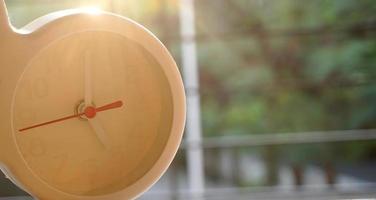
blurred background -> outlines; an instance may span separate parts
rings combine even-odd
[[[11,22],[15,27],[20,28],[40,16],[58,10],[88,6],[93,6],[128,17],[140,23],[155,33],[170,51],[180,67],[187,86],[186,90],[188,101],[188,121],[184,140],[173,163],[162,179],[140,198],[157,200],[204,199],[343,199],[376,197],[376,0],[318,0],[312,1],[290,0],[73,0],[6,0]],[[0,182],[0,196],[18,199],[30,198],[1,175]]]

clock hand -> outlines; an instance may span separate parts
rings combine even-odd
[[[95,109],[97,113],[98,112],[99,112],[107,110],[121,107],[123,104],[123,102],[119,100],[120,101],[118,101],[102,106]]]
[[[123,102],[121,101],[116,101],[114,102],[97,108],[90,106],[85,108],[84,112],[69,116],[54,120],[38,124],[28,127],[20,129],[19,130],[19,131],[23,131],[42,126],[63,121],[74,118],[77,118],[84,115],[88,118],[90,119],[95,117],[97,112],[101,112],[104,111],[121,107],[123,104]]]
[[[88,118],[88,120],[89,124],[97,136],[100,141],[106,148],[110,146],[110,142],[108,137],[107,136],[99,120],[99,118],[95,117],[93,118]]]
[[[81,113],[74,115],[65,117],[63,118],[58,119],[42,123],[38,124],[28,127],[20,129],[19,130],[20,132],[23,131],[34,128],[50,124],[63,121],[66,120],[74,118],[79,117],[85,114],[86,113]]]
[[[84,89],[85,100],[84,98],[85,106],[91,106],[92,104],[92,91],[91,74],[91,61],[89,53],[89,51],[86,51],[84,57],[84,80],[85,84]]]
[[[85,106],[92,106],[92,78],[91,80],[92,72],[91,74],[92,64],[89,50],[88,49],[85,53],[84,58],[84,83],[85,81],[84,90],[84,102]],[[103,127],[100,122],[97,118],[88,118],[88,121],[90,126],[93,130],[94,131],[98,138],[105,147],[109,147],[109,140],[104,131]]]

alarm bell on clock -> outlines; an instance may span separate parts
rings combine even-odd
[[[142,26],[131,20],[114,14],[99,11],[94,14],[85,10],[68,10],[51,13],[32,22],[19,30],[12,28],[9,23],[4,2],[0,0],[0,156],[1,168],[14,183],[37,199],[46,200],[106,200],[133,199],[146,190],[161,177],[171,162],[181,141],[185,118],[185,99],[182,81],[177,66],[168,51],[156,37]]]

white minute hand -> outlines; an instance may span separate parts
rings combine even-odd
[[[91,74],[92,74],[91,71],[92,66],[91,65],[91,57],[89,51],[86,51],[84,57],[84,73],[85,79],[84,77],[85,84],[84,93],[85,97],[84,102],[85,100],[85,106],[92,106],[92,91]]]
[[[85,100],[85,107],[92,106],[92,84],[91,77],[92,75],[91,70],[92,66],[90,52],[86,50],[84,57],[84,66],[85,86],[84,90],[85,97],[84,102]],[[88,118],[88,121],[91,127],[94,131],[98,138],[105,147],[108,148],[110,144],[109,140],[98,118],[100,116],[98,116],[94,118]]]

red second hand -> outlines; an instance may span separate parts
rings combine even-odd
[[[85,109],[84,112],[69,116],[54,120],[38,124],[28,127],[20,129],[19,130],[20,132],[34,128],[43,126],[63,121],[70,119],[79,117],[83,115],[84,115],[89,118],[94,118],[97,112],[101,112],[106,110],[118,108],[122,106],[124,102],[120,101],[116,101],[114,102],[97,108],[93,107],[90,106]]]

